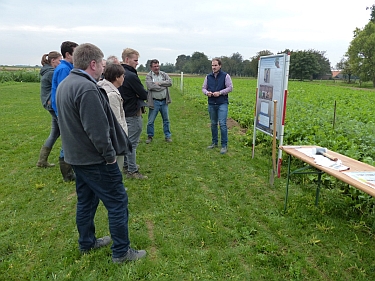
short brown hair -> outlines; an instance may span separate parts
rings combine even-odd
[[[125,73],[124,67],[118,64],[110,63],[112,64],[107,65],[104,74],[104,78],[109,81],[112,82]]]
[[[150,64],[151,68],[153,64],[159,64],[159,61],[156,59],[152,59],[150,62]]]
[[[85,43],[80,45],[78,45],[73,54],[74,67],[82,70],[86,70],[89,65],[90,65],[91,61],[95,60],[97,64],[98,63],[102,63],[103,58],[104,56],[101,50],[96,46],[90,43]]]
[[[64,59],[66,55],[66,51],[67,52],[71,55],[73,55],[73,51],[78,45],[77,43],[69,41],[66,41],[62,43],[60,49],[61,47],[61,53]]]
[[[219,66],[223,65],[222,64],[221,59],[219,58],[213,58],[212,61],[217,61]]]

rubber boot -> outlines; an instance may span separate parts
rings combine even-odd
[[[47,146],[42,146],[40,153],[39,159],[36,165],[37,165],[37,167],[47,168],[48,167],[54,167],[55,165],[56,164],[50,163],[48,163],[48,157],[50,153],[52,148],[46,147]]]
[[[75,181],[76,177],[74,172],[70,164],[66,163],[64,160],[64,158],[59,158],[59,160],[60,170],[63,177],[64,182]]]

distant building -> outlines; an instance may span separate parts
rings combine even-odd
[[[332,70],[332,78],[335,79],[344,79],[344,77],[342,73],[341,74],[341,70]]]

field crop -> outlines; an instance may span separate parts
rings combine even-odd
[[[9,82],[39,82],[40,80],[39,71],[41,70],[38,68],[19,68],[15,67],[13,68],[7,67],[3,67],[0,71],[0,83]]]

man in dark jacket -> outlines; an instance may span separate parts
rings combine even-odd
[[[137,251],[131,248],[128,233],[128,197],[122,181],[122,175],[116,162],[116,155],[123,155],[131,150],[126,134],[118,122],[109,104],[105,91],[96,84],[102,74],[103,66],[103,53],[99,48],[91,44],[87,43],[79,46],[75,49],[74,56],[75,67],[65,79],[58,86],[56,96],[62,142],[65,151],[65,161],[71,164],[76,174],[76,185],[77,201],[76,221],[79,234],[79,248],[82,253],[108,245],[111,241],[111,237],[95,238],[95,231],[94,218],[100,199],[108,210],[109,228],[113,240],[112,249],[112,260],[116,263],[138,259],[147,255],[144,250]]]
[[[123,100],[126,121],[128,128],[128,135],[133,148],[132,153],[127,154],[124,161],[124,173],[127,173],[127,178],[143,179],[147,179],[147,176],[142,175],[139,171],[139,167],[136,163],[136,149],[138,145],[142,131],[143,122],[142,121],[142,113],[144,113],[144,106],[146,106],[145,99],[146,101],[148,92],[145,89],[138,76],[136,69],[138,62],[139,54],[136,50],[129,48],[124,49],[122,54],[123,66],[125,70],[125,78],[123,84],[118,88]]]

